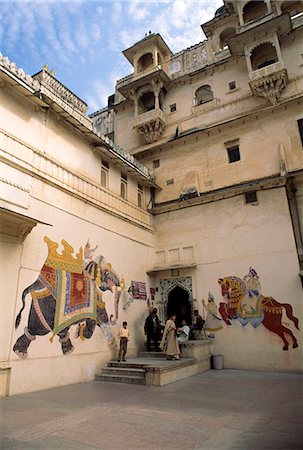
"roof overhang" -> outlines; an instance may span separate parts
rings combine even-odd
[[[146,271],[147,274],[151,274],[161,272],[172,270],[190,269],[194,269],[197,267],[197,263],[195,262],[191,262],[193,263],[187,263],[181,264],[183,263],[175,264],[168,264],[160,266],[155,266],[152,268]]]
[[[233,55],[235,54],[240,55],[244,54],[244,46],[248,43],[252,42],[255,37],[260,36],[263,32],[264,34],[268,33],[269,29],[278,33],[279,37],[282,37],[286,35],[292,30],[292,26],[291,21],[289,14],[284,14],[274,18],[271,18],[271,14],[267,19],[267,17],[261,18],[259,24],[255,24],[250,28],[243,29],[242,32],[233,37],[228,40],[228,44],[230,51]]]
[[[41,224],[51,226],[53,226],[49,224],[41,221],[4,208],[0,208],[0,239],[5,242],[12,241],[23,242],[27,236],[37,224]]]
[[[147,36],[143,39],[127,49],[122,52],[129,62],[133,65],[134,56],[136,52],[138,52],[139,49],[142,50],[145,48],[149,48],[154,45],[156,45],[159,49],[163,55],[164,57],[168,57],[172,55],[173,54],[171,50],[163,39],[161,35],[158,33],[156,34],[152,34]]]
[[[136,76],[133,76],[128,80],[121,85],[122,86],[117,85],[117,89],[124,97],[128,99],[131,91],[136,90],[141,87],[150,84],[153,79],[160,79],[166,87],[170,82],[170,78],[163,69],[159,67],[156,67],[147,73],[141,73]]]

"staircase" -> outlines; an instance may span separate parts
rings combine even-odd
[[[166,360],[165,355],[161,352],[147,352],[146,348],[142,348],[138,353],[137,357],[128,358],[126,362],[109,361],[106,367],[102,369],[100,374],[96,374],[95,380],[100,381],[105,381],[125,383],[158,386],[165,385],[205,371],[209,370],[210,364],[209,341],[189,341],[182,349],[183,357],[179,360]]]
[[[96,380],[135,384],[146,384],[145,375],[145,371],[142,366],[142,364],[137,364],[125,362],[120,362],[110,361],[107,363],[107,367],[102,369],[101,374],[96,374]]]

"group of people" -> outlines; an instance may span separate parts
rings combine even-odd
[[[217,309],[213,295],[209,293],[207,305],[203,299],[202,303],[207,312],[206,321],[201,317],[198,310],[194,310],[195,322],[193,325],[189,326],[186,320],[183,318],[181,327],[176,327],[176,314],[172,314],[163,326],[157,314],[157,308],[153,308],[145,321],[144,328],[147,344],[147,351],[150,352],[153,345],[156,352],[163,351],[167,360],[180,359],[180,345],[187,342],[190,339],[194,339],[203,328],[210,333],[207,337],[214,338],[214,331],[219,331],[222,327],[221,320],[217,315]],[[129,331],[127,327],[127,322],[123,322],[123,327],[118,331],[118,336],[120,340],[120,346],[118,356],[118,361],[125,361],[125,356],[127,352],[127,343],[130,337]]]

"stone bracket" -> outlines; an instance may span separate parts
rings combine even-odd
[[[252,92],[255,96],[264,97],[267,101],[273,105],[276,105],[278,102],[282,92],[286,87],[288,79],[286,68],[279,71],[263,77],[249,82],[250,87]]]

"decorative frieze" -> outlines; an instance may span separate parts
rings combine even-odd
[[[97,208],[107,211],[108,213],[129,221],[138,226],[149,229],[153,229],[150,214],[147,212],[110,191],[91,179],[82,175],[63,165],[60,161],[56,160],[42,151],[28,144],[4,130],[0,129],[0,157],[5,160],[18,164],[19,168],[25,170],[33,176],[37,176],[45,182],[64,190],[81,199],[92,204]]]
[[[286,68],[279,71],[258,79],[249,82],[250,87],[254,95],[257,96],[263,97],[271,104],[275,106],[278,102],[282,92],[285,88],[288,80]]]
[[[40,88],[40,84],[38,80],[36,80],[29,75],[25,73],[23,69],[17,67],[15,63],[11,62],[8,57],[3,56],[0,51],[0,67],[2,67],[7,70],[12,74],[28,85],[31,88],[35,91],[38,91]]]
[[[214,98],[214,99],[205,103],[198,105],[192,107],[192,113],[194,116],[199,115],[214,109],[218,108],[220,105],[220,99],[216,98]]]
[[[144,136],[147,143],[151,143],[157,141],[162,133],[165,127],[166,122],[166,118],[164,112],[159,108],[157,108],[139,115],[133,118],[132,122],[134,127],[138,132]]]
[[[87,104],[78,97],[67,88],[60,82],[44,69],[35,75],[34,74],[34,78],[39,80],[42,86],[47,87],[49,91],[50,91],[61,99],[70,104],[74,108],[75,108],[80,112],[84,114],[87,112],[88,108]]]

